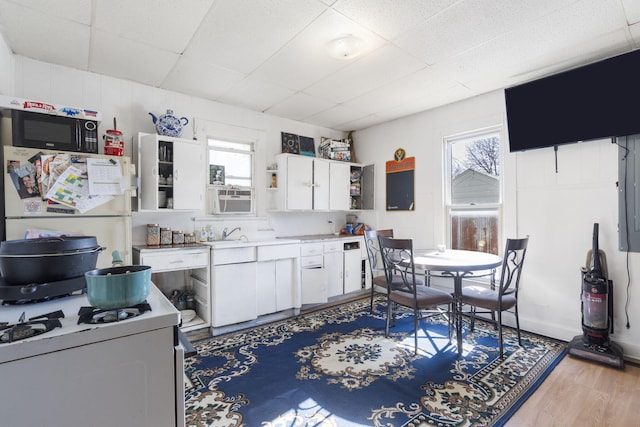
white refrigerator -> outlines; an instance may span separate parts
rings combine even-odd
[[[3,146],[4,232],[3,241],[61,234],[95,236],[99,245],[107,248],[98,257],[97,268],[112,266],[112,251],[118,250],[126,264],[132,264],[131,178],[131,158],[83,153],[75,153],[8,146]]]

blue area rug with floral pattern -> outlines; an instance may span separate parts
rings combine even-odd
[[[508,328],[504,331],[505,358],[500,360],[497,348],[497,333],[489,323],[477,322],[474,332],[469,332],[465,322],[463,354],[458,356],[454,338],[449,341],[446,321],[440,316],[422,320],[420,325],[418,354],[414,355],[413,320],[411,313],[399,312],[395,328],[391,328],[389,339],[384,336],[386,305],[378,298],[374,312],[370,313],[368,297],[289,319],[194,342],[198,355],[185,360],[185,372],[188,382],[186,397],[187,426],[412,426],[501,426],[539,385],[565,354],[567,343],[523,332],[523,347],[519,346],[515,330]]]

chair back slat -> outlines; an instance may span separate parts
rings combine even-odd
[[[393,229],[386,229],[384,230],[366,230],[364,234],[366,248],[372,277],[374,276],[374,272],[383,270],[382,261],[379,244],[378,236],[389,237],[393,237]]]
[[[498,289],[500,296],[504,295],[513,294],[517,295],[522,270],[524,263],[528,242],[528,236],[520,239],[507,239],[507,241],[502,266],[502,271],[499,289]]]
[[[406,291],[416,294],[415,271],[415,267],[413,259],[413,246],[412,239],[401,239],[379,236],[379,242],[387,283],[391,283],[393,274],[400,274],[403,280]]]

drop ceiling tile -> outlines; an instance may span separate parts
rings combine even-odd
[[[636,0],[621,0],[627,18],[628,24],[635,24],[640,23],[640,2]]]
[[[305,29],[294,39],[258,68],[253,74],[256,78],[295,90],[301,90],[313,84],[326,75],[334,72],[348,65],[348,61],[331,57],[326,50],[326,44],[333,39],[344,34],[353,34],[363,39],[365,44],[364,55],[384,44],[383,39],[334,11],[328,9],[321,16]]]
[[[31,13],[38,14],[44,14],[49,15],[66,20],[86,25],[90,25],[91,21],[91,12],[92,2],[84,0],[14,0],[12,1],[2,0],[2,3],[15,3],[31,10]]]
[[[309,117],[307,119],[322,126],[332,128],[336,128],[343,124],[360,119],[366,116],[368,114],[343,106],[339,105],[332,108],[320,112]]]
[[[577,43],[573,39],[571,44],[556,44],[549,46],[540,38],[530,39],[528,34],[512,35],[493,40],[476,49],[458,56],[436,66],[434,68],[448,68],[451,76],[475,91],[482,93],[487,91],[509,86],[572,68],[630,50],[631,46],[625,31],[619,30]],[[612,46],[620,46],[612,54],[610,50]],[[525,53],[521,46],[531,46]],[[566,52],[571,52],[570,57]]]
[[[108,32],[96,30],[93,38],[92,55],[90,59],[90,65],[91,71],[110,76],[127,79],[157,87],[162,83],[179,58],[178,54],[162,50],[129,40],[122,39]]]
[[[458,83],[452,83],[450,86],[443,88],[443,90],[429,92],[428,95],[415,98],[393,108],[383,111],[377,114],[387,117],[399,118],[436,108],[447,104],[478,95],[478,93]]]
[[[111,33],[122,38],[176,53],[182,53],[198,28],[203,17],[211,6],[214,0],[165,1],[159,0],[133,1],[127,0],[97,0],[95,24],[96,29]]]
[[[186,55],[201,58],[213,64],[245,73],[249,73],[274,54],[321,14],[327,8],[315,0],[289,0],[283,1],[267,0],[218,0],[205,18],[185,53]]]
[[[263,111],[289,97],[296,93],[289,89],[272,84],[267,84],[250,76],[233,85],[227,92],[217,98],[221,102],[242,106],[257,111]]]
[[[412,101],[417,98],[422,97],[429,97],[444,91],[456,84],[449,76],[441,74],[432,69],[424,69],[395,81],[389,84],[346,102],[343,105],[371,113],[377,113],[395,108],[404,103]]]
[[[335,106],[335,104],[315,98],[303,93],[297,93],[265,111],[266,113],[278,116],[290,118],[294,120],[302,120],[306,118]]]
[[[383,117],[373,114],[357,119],[350,122],[344,123],[335,128],[335,129],[347,132],[353,130],[362,130],[385,121]]]
[[[8,33],[7,42],[11,47],[14,53],[47,62],[84,70],[88,67],[90,31],[89,26],[59,18],[26,8],[18,4],[5,1],[0,4],[0,23],[4,33]]]
[[[391,40],[410,29],[423,24],[426,19],[447,8],[459,0],[438,0],[434,1],[412,0],[405,0],[400,2],[396,0],[341,0],[334,5],[334,9],[363,26],[375,32],[388,40]]]
[[[233,85],[242,80],[245,76],[240,73],[222,68],[206,64],[201,61],[186,57],[182,57],[168,75],[161,87],[181,93],[185,93],[210,99],[216,99],[224,93]]]
[[[388,43],[360,59],[343,68],[305,89],[305,93],[327,99],[337,103],[341,103],[417,71],[425,66],[417,60],[392,44]]]
[[[517,28],[536,18],[556,9],[561,5],[575,2],[575,0],[529,0],[515,2],[511,0],[476,0],[459,2],[447,9],[425,21],[423,25],[398,37],[394,43],[415,55],[426,63],[431,64],[473,48],[492,39]]]

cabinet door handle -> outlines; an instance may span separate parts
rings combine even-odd
[[[184,260],[177,260],[173,261],[170,261],[169,264],[181,264],[185,262]]]

